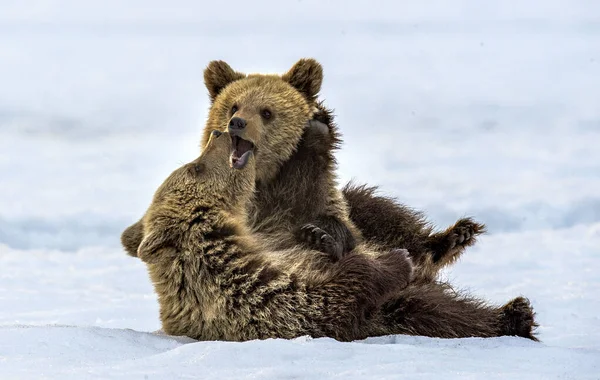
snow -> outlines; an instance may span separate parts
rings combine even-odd
[[[0,378],[394,378],[439,378],[600,379],[600,182],[600,49],[600,4],[594,1],[481,1],[353,2],[306,0],[282,3],[273,1],[209,3],[186,1],[91,1],[46,0],[34,2],[3,1],[0,5],[0,324]],[[314,56],[325,66],[324,99],[335,109],[345,142],[338,156],[340,177],[381,186],[383,192],[424,211],[441,227],[466,214],[488,223],[490,232],[443,276],[472,293],[499,303],[521,294],[530,298],[537,312],[541,344],[515,338],[445,340],[402,336],[371,338],[364,342],[342,343],[327,339],[268,340],[242,343],[198,342],[161,335],[156,298],[142,262],[126,256],[119,246],[119,233],[143,213],[156,187],[175,167],[195,157],[208,105],[201,69],[212,59],[224,59],[240,71],[283,72],[303,56]]]
[[[17,348],[11,350],[6,375],[15,378],[36,373],[49,377],[80,379],[84,376],[100,378],[172,378],[172,366],[176,363],[176,374],[183,378],[252,379],[259,378],[317,378],[321,379],[366,377],[376,379],[417,378],[431,378],[443,373],[450,379],[476,378],[483,372],[490,379],[512,378],[529,379],[571,378],[574,373],[599,369],[593,362],[598,356],[593,350],[552,347],[541,347],[532,342],[508,338],[489,339],[471,338],[462,340],[432,341],[419,337],[370,338],[365,341],[342,344],[329,338],[313,340],[305,337],[289,340],[270,340],[240,343],[222,342],[204,342],[188,343],[169,337],[163,337],[131,330],[61,326],[43,327],[16,327],[3,332],[5,338],[22,341]],[[494,367],[503,368],[502,372],[496,371]]]

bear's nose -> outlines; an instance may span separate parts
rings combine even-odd
[[[230,121],[229,126],[229,130],[241,130],[245,128],[246,126],[246,120],[240,117],[233,117]]]

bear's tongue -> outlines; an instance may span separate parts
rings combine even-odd
[[[244,167],[247,163],[250,151],[254,150],[254,146],[252,143],[237,136],[232,136],[232,151],[230,157],[230,164],[232,168],[240,169]]]

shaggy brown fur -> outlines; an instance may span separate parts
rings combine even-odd
[[[205,145],[212,130],[229,130],[238,138],[254,146],[258,163],[255,197],[251,200],[248,213],[253,232],[260,234],[265,244],[272,244],[271,249],[282,249],[301,244],[308,248],[315,249],[340,257],[353,250],[360,240],[360,233],[349,219],[347,206],[336,183],[334,151],[339,145],[337,130],[322,124],[319,120],[330,121],[327,111],[315,101],[322,82],[322,69],[319,63],[311,59],[299,60],[287,73],[281,76],[256,74],[246,75],[235,71],[223,61],[212,61],[203,73],[212,103],[201,145]],[[136,255],[142,223],[138,222],[124,231],[121,240],[128,253],[132,256]],[[231,124],[243,120],[244,127],[233,129]]]
[[[238,341],[279,337],[290,338],[308,334],[314,337],[327,336],[346,341],[362,338],[367,334],[367,320],[382,304],[390,293],[405,288],[409,283],[412,270],[406,251],[353,253],[333,262],[319,252],[296,249],[280,252],[263,252],[246,226],[245,206],[255,188],[255,160],[251,156],[245,167],[238,169],[229,168],[228,158],[231,144],[229,135],[215,132],[200,157],[195,161],[175,171],[159,188],[149,209],[144,217],[144,238],[138,250],[139,257],[148,264],[149,273],[159,297],[160,315],[164,332],[173,335],[185,335],[196,339]]]
[[[278,252],[264,251],[245,224],[245,207],[255,187],[255,160],[251,156],[245,167],[238,170],[229,168],[227,157],[232,140],[226,134],[214,133],[199,159],[175,171],[156,192],[152,204],[144,217],[144,238],[138,252],[139,257],[148,264],[149,273],[159,297],[161,319],[165,333],[205,340],[243,340],[273,338],[291,338],[307,334],[314,337],[326,336],[345,341],[374,336],[400,333],[448,338],[452,337],[518,335],[532,339],[533,313],[527,301],[519,297],[501,308],[489,306],[478,300],[462,297],[443,285],[433,282],[427,284],[409,283],[412,267],[405,251],[381,252],[362,245],[336,262],[319,251],[309,251],[296,248]]]
[[[426,281],[432,279],[442,267],[456,260],[466,247],[475,243],[475,236],[484,231],[484,226],[469,219],[462,219],[443,233],[434,233],[422,216],[388,198],[377,196],[372,188],[347,185],[341,193],[337,188],[334,153],[340,144],[340,137],[331,112],[316,100],[323,77],[321,65],[312,59],[302,59],[282,76],[253,74],[247,75],[235,71],[223,61],[212,61],[203,73],[212,104],[202,143],[206,143],[210,130],[227,130],[233,117],[241,117],[247,122],[244,131],[237,134],[256,145],[259,165],[256,194],[249,208],[250,223],[254,232],[261,234],[265,244],[273,244],[272,248],[284,249],[300,243],[308,247],[340,256],[352,250],[361,239],[361,230],[368,242],[388,248],[403,247],[409,249],[410,255],[419,268],[417,277]],[[134,257],[141,240],[142,225],[141,220],[124,231],[121,240],[127,252]],[[326,128],[330,133],[315,137],[313,131]],[[261,115],[267,109],[272,115],[267,119]]]
[[[466,247],[473,245],[476,241],[476,236],[485,232],[485,226],[474,221],[470,218],[463,218],[443,232],[434,232],[423,214],[401,204],[394,199],[376,194],[377,188],[357,185],[350,183],[345,186],[342,191],[350,207],[350,218],[360,230],[365,240],[382,248],[401,247],[407,249],[419,272],[415,278],[425,281],[433,280],[441,268],[452,263],[458,259]]]
[[[538,341],[533,332],[537,326],[534,318],[535,314],[528,300],[522,297],[518,297],[510,301],[501,307],[492,306],[481,300],[457,293],[449,285],[436,282],[414,283],[399,293],[395,299],[386,303],[380,310],[376,322],[371,324],[371,336],[390,334],[400,334],[447,338],[514,336],[518,336]]]
[[[212,61],[205,70],[205,82],[213,100],[203,138],[202,145],[206,142],[208,133],[214,129],[231,129],[231,119],[238,116],[247,122],[243,131],[234,131],[240,138],[250,141],[256,147],[257,173],[257,188],[249,210],[250,223],[254,232],[261,234],[264,240],[275,244],[272,248],[283,249],[301,243],[311,248],[339,256],[351,251],[360,240],[360,234],[349,219],[347,206],[337,186],[335,171],[336,163],[333,154],[340,141],[336,130],[331,128],[327,134],[327,111],[316,100],[323,78],[322,66],[313,59],[301,59],[283,76],[254,74],[242,78],[223,61]],[[238,78],[216,93],[214,82],[221,84],[225,80],[219,76],[226,78]],[[269,110],[270,118],[265,118],[262,113]],[[317,129],[321,130],[316,134],[312,131]]]

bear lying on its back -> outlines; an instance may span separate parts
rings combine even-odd
[[[231,136],[215,131],[200,157],[193,162],[175,171],[156,192],[153,202],[143,219],[144,237],[137,254],[146,263],[159,298],[161,320],[165,333],[205,340],[229,340],[238,341],[279,337],[290,338],[305,335],[316,337],[327,336],[346,341],[367,337],[367,318],[395,291],[407,287],[413,268],[405,250],[386,253],[371,252],[367,255],[350,254],[335,262],[328,256],[316,251],[293,250],[278,252],[266,252],[261,250],[245,224],[246,214],[245,204],[251,196],[255,186],[256,166],[252,151],[244,152],[231,167],[228,158],[231,146]]]
[[[341,258],[317,251],[294,249],[275,252],[262,249],[246,224],[247,204],[255,188],[257,168],[252,148],[236,158],[235,162],[229,160],[233,137],[214,130],[200,158],[172,173],[156,192],[152,203],[143,219],[143,239],[137,254],[147,265],[159,299],[161,319],[165,333],[205,340],[243,340],[273,338],[293,338],[298,336],[329,337],[346,341],[379,335],[403,334],[451,337],[517,335],[533,338],[533,313],[526,299],[517,298],[501,308],[484,305],[482,301],[463,297],[434,282],[426,284],[411,283],[412,266],[405,250],[378,251],[362,244],[357,246],[355,251]]]

